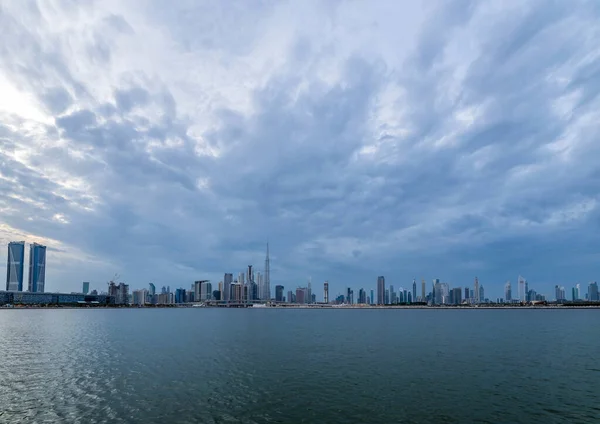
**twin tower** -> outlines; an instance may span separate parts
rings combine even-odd
[[[7,268],[6,291],[23,291],[24,262],[25,244],[24,240],[19,242],[10,242],[8,245],[8,257]],[[28,292],[44,292],[45,284],[46,248],[47,247],[36,243],[30,244]]]

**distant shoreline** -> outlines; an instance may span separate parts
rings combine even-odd
[[[421,305],[415,306],[407,306],[403,305],[393,306],[361,306],[356,305],[352,306],[316,305],[294,305],[259,307],[246,306],[242,307],[238,306],[233,307],[217,306],[210,306],[198,307],[190,306],[166,305],[164,306],[146,306],[142,307],[134,306],[95,306],[91,307],[71,306],[34,306],[0,307],[0,310],[79,310],[107,309],[118,310],[187,309],[254,309],[258,310],[271,309],[300,309],[323,310],[387,310],[391,309],[410,310],[516,310],[526,309],[551,310],[594,309],[600,309],[600,305],[575,305],[571,306],[563,305],[541,305],[507,306],[425,306]]]

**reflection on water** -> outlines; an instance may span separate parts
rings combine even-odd
[[[0,310],[0,422],[160,423],[173,422],[313,423],[472,422],[600,422],[599,390],[600,310],[467,310],[230,310],[199,308],[164,310]]]

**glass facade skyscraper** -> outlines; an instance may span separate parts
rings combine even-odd
[[[31,292],[44,292],[45,286],[46,249],[47,247],[36,243],[30,244],[29,273],[28,290]]]
[[[384,276],[379,276],[377,280],[377,302],[375,302],[379,305],[381,305],[385,304],[385,280]]]
[[[9,242],[8,247],[7,272],[6,291],[23,291],[24,258],[25,244],[24,240],[19,242]]]

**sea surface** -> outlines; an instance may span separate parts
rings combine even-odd
[[[0,310],[0,422],[15,423],[477,423],[600,423],[600,310],[391,310],[237,309],[190,308],[186,309]]]

